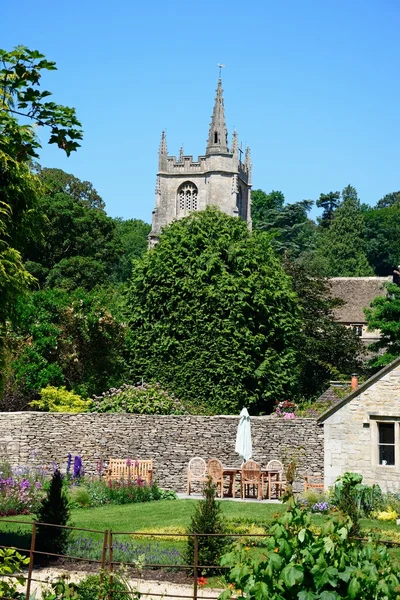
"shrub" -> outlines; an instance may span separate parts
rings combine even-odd
[[[86,577],[77,585],[78,596],[79,600],[97,600],[100,598],[106,598],[111,597],[115,600],[127,600],[127,598],[139,598],[138,593],[131,589],[129,585],[124,581],[118,575],[114,575],[112,583],[110,582],[109,573],[104,573],[102,580],[100,575],[90,575]]]
[[[336,507],[351,518],[353,522],[352,534],[355,535],[359,533],[359,528],[358,519],[363,515],[368,516],[376,506],[382,502],[382,493],[380,487],[375,484],[371,487],[362,484],[362,475],[356,473],[346,472],[343,476],[339,477],[336,482],[332,491],[330,500]]]
[[[37,516],[36,520],[41,523],[47,523],[56,525],[67,526],[70,514],[67,495],[63,488],[62,475],[57,468],[53,474],[48,492],[37,512]],[[37,532],[37,549],[41,551],[57,554],[64,554],[70,537],[70,530],[62,527],[49,527],[45,525],[38,525]]]
[[[91,400],[85,400],[73,392],[67,391],[65,387],[56,387],[48,385],[46,388],[42,388],[40,391],[41,398],[38,400],[34,400],[28,404],[32,407],[37,408],[42,411],[53,412],[67,412],[74,413],[87,412],[91,405]]]
[[[348,517],[340,521],[329,518],[318,532],[311,528],[311,514],[299,508],[293,500],[286,513],[272,525],[269,531],[271,535],[265,539],[265,547],[262,554],[254,554],[242,545],[236,545],[233,551],[222,558],[221,564],[230,568],[225,577],[230,587],[220,596],[220,600],[226,600],[232,596],[249,600],[260,600],[264,598],[278,599],[315,600],[357,599],[370,600],[399,599],[399,588],[398,565],[394,563],[386,547],[371,542],[364,544],[350,538],[352,523]]]
[[[143,383],[135,386],[124,384],[118,389],[112,388],[98,397],[94,395],[94,402],[92,408],[92,412],[123,412],[139,414],[184,414],[187,412],[179,400],[172,394],[163,389],[159,383]]]
[[[204,486],[204,500],[200,500],[197,504],[189,526],[187,530],[188,536],[187,550],[185,556],[186,563],[189,565],[194,565],[194,533],[201,534],[223,534],[228,532],[224,518],[222,517],[220,503],[216,499],[216,489],[210,477],[208,478]],[[198,564],[202,566],[202,575],[214,573],[215,569],[207,568],[219,564],[220,558],[223,553],[227,548],[228,538],[221,536],[203,536],[198,538]]]

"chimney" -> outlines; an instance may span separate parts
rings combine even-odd
[[[358,378],[356,374],[352,374],[351,381],[351,390],[355,390],[358,386]]]

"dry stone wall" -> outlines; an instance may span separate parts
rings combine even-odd
[[[186,466],[191,457],[200,456],[204,458],[217,457],[227,466],[241,466],[239,457],[234,450],[239,416],[173,416],[118,414],[81,414],[21,412],[17,413],[0,413],[0,452],[10,460],[13,466],[24,465],[48,465],[50,469],[54,460],[64,469],[68,453],[81,455],[87,473],[96,473],[96,466],[100,457],[107,461],[108,457],[122,458],[153,459],[155,475],[161,487],[184,491],[186,483]],[[302,487],[302,474],[323,474],[323,430],[314,419],[297,418],[289,421],[269,416],[251,418],[254,459],[264,465],[270,460],[276,458],[286,462],[294,457],[298,459],[298,487]]]

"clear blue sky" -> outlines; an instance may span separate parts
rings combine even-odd
[[[169,154],[177,154],[182,143],[186,154],[204,154],[218,75],[217,62],[224,63],[223,82],[229,139],[235,126],[244,145],[251,146],[254,188],[282,190],[288,202],[318,197],[321,192],[335,191],[350,183],[356,187],[363,202],[374,204],[383,194],[400,189],[400,4],[399,0],[322,0],[190,1],[78,0],[37,2],[2,0],[0,48],[11,49],[19,43],[41,51],[56,62],[59,70],[48,74],[44,85],[54,93],[54,101],[75,107],[85,130],[82,148],[67,160],[57,148],[45,147],[41,155],[41,165],[61,168],[93,183],[105,201],[109,215],[150,220],[153,208],[158,146],[162,129],[166,129]]]

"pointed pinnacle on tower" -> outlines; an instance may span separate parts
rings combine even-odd
[[[235,129],[232,136],[231,154],[236,155],[238,154],[238,135]]]
[[[226,123],[225,119],[222,83],[221,77],[219,78],[217,87],[212,119],[210,126],[206,154],[225,154],[229,153],[228,147]]]
[[[179,162],[182,163],[183,161],[184,156],[184,152],[183,143],[180,148],[179,157]]]
[[[166,160],[168,155],[167,144],[166,136],[165,131],[162,131],[161,139],[159,149],[159,154],[158,158],[159,170],[163,170],[162,169],[166,164]]]

